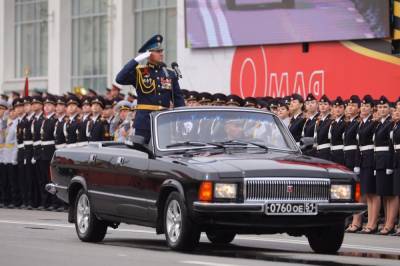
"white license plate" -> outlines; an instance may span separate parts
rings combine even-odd
[[[304,202],[298,203],[283,203],[280,202],[276,203],[266,203],[265,207],[265,211],[266,215],[316,215],[318,212],[316,203],[309,203]]]

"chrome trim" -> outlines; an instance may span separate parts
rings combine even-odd
[[[88,194],[89,193],[106,196],[118,198],[126,199],[130,200],[146,202],[154,204],[156,203],[156,200],[151,200],[143,198],[127,196],[125,195],[110,193],[93,190],[88,190]]]
[[[157,124],[158,126],[157,119],[161,115],[172,113],[183,112],[190,112],[197,111],[195,112],[204,111],[232,111],[239,112],[258,113],[267,114],[273,116],[275,122],[279,121],[282,125],[280,127],[278,126],[282,133],[286,132],[286,136],[292,140],[293,147],[297,147],[297,149],[280,149],[274,148],[274,149],[287,152],[292,152],[296,151],[301,152],[300,147],[297,146],[295,141],[292,135],[287,127],[283,125],[282,121],[273,113],[268,111],[252,108],[244,108],[238,107],[234,108],[229,107],[225,108],[195,108],[179,109],[175,109],[164,111],[157,111],[157,113],[154,117],[154,132],[151,133],[154,138],[155,145],[154,145],[157,150],[162,152],[167,151],[174,151],[187,150],[187,148],[163,149],[162,150],[159,146],[158,134],[154,134],[152,133],[157,132]],[[210,146],[196,147],[191,147],[190,150],[198,149],[202,149],[210,147],[215,147],[211,145]],[[151,126],[151,131],[153,128]]]
[[[294,201],[313,202],[329,202],[330,196],[330,179],[326,178],[300,178],[278,177],[256,177],[252,178],[244,178],[243,193],[245,202],[275,201],[286,202]],[[289,187],[296,188],[293,192],[285,192],[284,189]]]

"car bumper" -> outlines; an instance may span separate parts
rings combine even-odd
[[[222,213],[226,212],[241,213],[265,213],[265,203],[215,203],[197,202],[193,202],[193,210],[200,213]],[[340,213],[353,214],[365,212],[367,208],[367,205],[362,203],[317,203],[318,209],[318,214],[323,213]]]

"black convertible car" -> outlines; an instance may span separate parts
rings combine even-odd
[[[127,143],[104,142],[57,150],[51,164],[52,183],[47,185],[47,189],[69,205],[69,222],[75,223],[77,234],[82,241],[93,242],[103,241],[108,227],[117,228],[120,223],[136,224],[154,227],[158,234],[165,234],[168,246],[175,250],[187,250],[195,248],[198,243],[201,232],[205,232],[212,243],[230,243],[237,234],[265,234],[286,233],[293,236],[306,235],[313,250],[322,253],[336,253],[343,241],[345,219],[353,214],[365,211],[366,205],[356,202],[359,195],[354,174],[337,164],[303,155],[283,123],[274,114],[254,109],[205,107],[191,108],[184,107],[172,110],[151,113],[152,137],[149,144],[145,144],[142,137],[135,136]],[[303,148],[308,148],[310,140],[304,139]]]

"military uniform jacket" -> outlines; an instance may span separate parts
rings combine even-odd
[[[78,134],[78,142],[87,142],[88,140],[88,131],[87,133],[88,124],[91,119],[91,115],[87,115],[86,118],[84,115],[80,121],[79,125]]]
[[[33,156],[36,161],[38,161],[40,158],[42,152],[41,151],[41,131],[42,125],[44,121],[44,117],[43,114],[41,114],[38,116],[35,115],[33,122],[32,130],[33,138]]]
[[[20,119],[16,119],[18,120],[17,128],[16,126],[17,147],[18,151],[17,155],[17,159],[18,163],[23,163],[24,161],[25,156],[24,141],[24,134],[23,134],[26,122],[26,116],[25,116]]]
[[[56,149],[61,148],[64,146],[65,146],[66,140],[64,133],[64,125],[66,120],[67,120],[66,116],[62,116],[64,117],[59,118],[58,117],[55,125],[54,134]]]
[[[375,170],[393,169],[393,152],[394,154],[392,142],[390,137],[390,133],[393,127],[393,123],[390,116],[385,119],[385,122],[380,121],[377,126],[375,130],[374,137],[375,151],[374,155],[375,163]],[[389,149],[386,151],[379,151],[379,149],[386,147]]]
[[[66,141],[66,144],[73,144],[78,142],[78,139],[81,122],[79,119],[77,113],[75,116],[69,117],[68,117],[64,123],[63,129]]]
[[[394,154],[393,165],[393,169],[400,169],[400,122],[397,122],[394,126],[392,131],[391,134],[392,140],[394,147]]]
[[[310,119],[311,118],[307,118],[304,124],[303,130],[302,133],[302,137],[314,137],[315,129],[319,114],[317,113]]]
[[[373,137],[376,127],[378,123],[372,119],[372,115],[365,120],[365,122],[362,120],[360,121],[358,130],[357,135],[359,148],[360,152],[356,155],[360,156],[356,158],[356,166],[362,168],[374,168],[374,151],[373,147],[374,143]],[[370,148],[363,150],[364,147],[370,147]]]
[[[296,143],[300,142],[301,136],[302,136],[302,132],[305,121],[305,120],[302,113],[301,112],[296,118],[292,117],[289,124],[289,130],[291,133],[296,142]]]
[[[322,118],[317,121],[316,126],[316,141],[317,145],[329,144],[330,143],[329,134],[330,126],[332,122],[331,118],[330,120],[330,115],[328,115],[323,121]]]
[[[107,121],[99,116],[94,120],[92,118],[88,123],[89,141],[106,141],[110,140],[109,125]]]
[[[55,150],[55,143],[54,132],[57,119],[53,113],[51,116],[45,118],[42,124],[41,133],[41,154],[40,159],[42,160],[49,161],[51,160]]]
[[[122,85],[132,85],[136,88],[137,96],[137,105],[155,105],[169,108],[171,101],[174,107],[184,106],[184,99],[176,76],[174,70],[167,69],[167,74],[160,66],[149,63],[145,65],[139,65],[138,62],[133,59],[124,66],[124,67],[118,74],[116,78],[116,82]],[[152,111],[144,110],[137,110],[135,118],[134,127],[137,129],[150,130],[150,120],[149,113]]]
[[[356,158],[359,158],[358,152],[359,153],[358,145],[357,136],[359,125],[359,117],[355,117],[353,120],[348,122],[344,134],[344,140],[343,138],[344,146],[344,152],[345,166],[349,168],[351,170],[353,170],[356,165]]]
[[[34,119],[34,114],[30,114],[32,115],[27,115],[24,120],[25,125],[23,130],[23,134],[25,153],[25,157],[24,157],[26,162],[30,162],[33,156],[33,138],[32,127]]]

